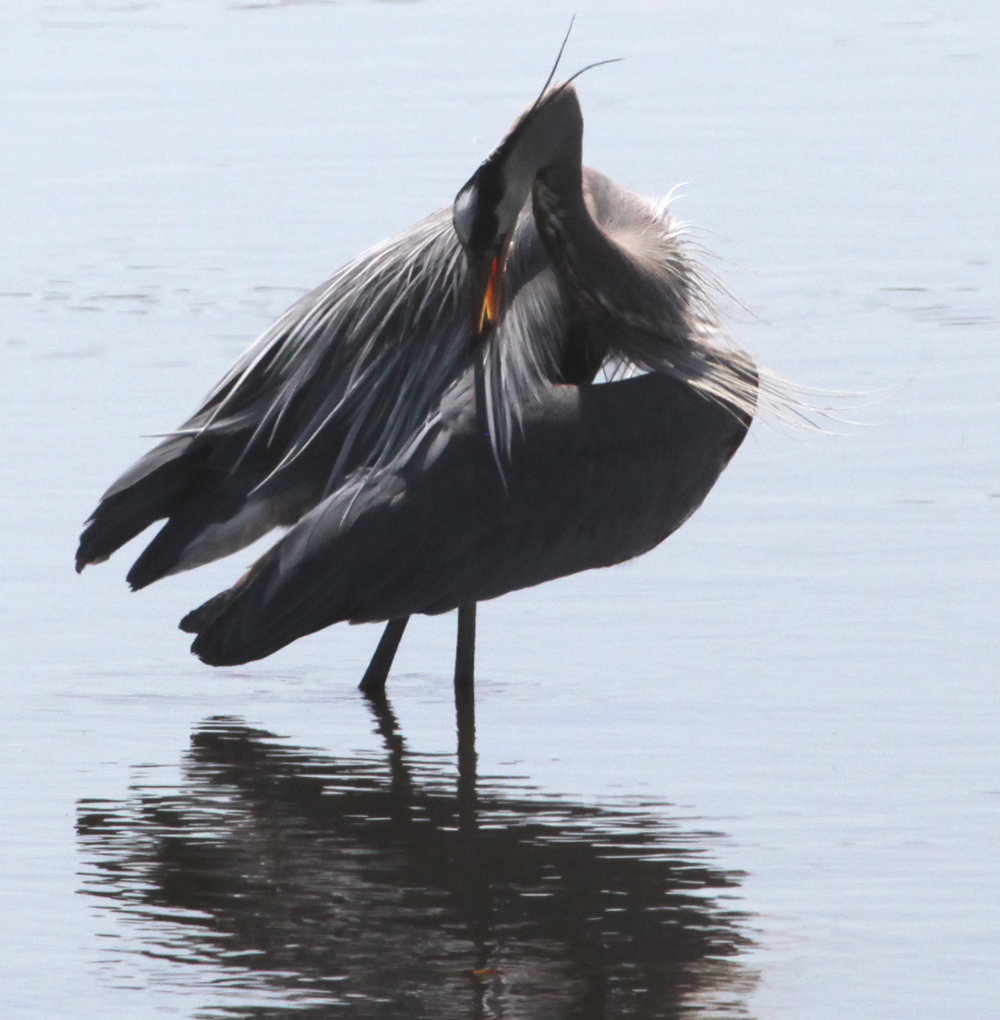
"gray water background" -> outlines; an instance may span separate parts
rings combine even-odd
[[[259,991],[215,980],[211,968],[151,957],[144,929],[85,892],[94,857],[73,832],[80,801],[116,803],[144,791],[177,789],[192,736],[211,716],[228,715],[339,760],[378,753],[382,743],[354,687],[379,634],[374,627],[332,628],[249,668],[213,671],[192,660],[174,622],[251,562],[248,552],[132,596],[122,581],[130,550],[77,579],[70,568],[78,528],[104,487],[163,431],[181,420],[239,352],[292,299],[362,249],[446,203],[540,86],[571,12],[578,16],[565,67],[624,55],[581,80],[586,162],[642,193],[661,194],[686,181],[675,210],[720,258],[712,266],[739,299],[726,309],[735,338],[766,366],[807,385],[875,394],[843,437],[797,434],[759,424],[699,513],[660,549],[629,566],[581,575],[481,605],[477,718],[480,771],[580,805],[636,804],[702,839],[714,867],[742,874],[731,905],[746,914],[745,977],[730,1008],[763,1018],[992,1018],[1000,1015],[997,555],[1000,548],[998,65],[999,8],[974,2],[714,3],[227,3],[220,0],[6,3],[0,13],[0,374],[3,618],[0,869],[0,1013],[12,1018],[188,1016],[217,1004],[253,1006]],[[450,680],[454,620],[418,618],[407,632],[388,691],[409,747],[442,756],[455,750]]]

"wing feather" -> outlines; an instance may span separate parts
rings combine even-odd
[[[391,465],[353,478],[308,514],[233,587],[184,618],[182,628],[198,634],[192,649],[210,665],[236,664],[267,656],[297,638],[343,620],[367,622],[420,613],[438,613],[581,570],[614,564],[649,550],[679,526],[704,500],[750,423],[670,377],[651,375],[601,386],[548,386],[537,398],[513,440],[509,462],[510,490],[504,489],[478,413],[473,369],[449,392],[438,415]]]

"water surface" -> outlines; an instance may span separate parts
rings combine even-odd
[[[999,1014],[997,694],[998,430],[998,16],[980,3],[933,11],[887,0],[818,11],[787,3],[563,4],[147,2],[58,0],[6,5],[0,16],[0,235],[0,324],[3,688],[0,1006],[5,1017],[275,1016],[296,1009],[364,1016],[487,1015],[676,1016],[987,1018]],[[628,566],[573,577],[480,606],[476,826],[465,831],[450,680],[454,620],[414,620],[388,689],[398,722],[393,738],[354,689],[378,636],[375,627],[333,628],[246,669],[211,671],[190,658],[175,621],[242,572],[249,553],[130,595],[123,580],[130,550],[76,579],[70,568],[78,529],[104,487],[161,432],[181,420],[255,334],[297,296],[362,249],[447,202],[541,84],[572,10],[579,14],[568,63],[626,57],[581,79],[586,161],[639,191],[658,195],[687,180],[675,211],[700,227],[715,270],[739,299],[725,309],[735,337],[765,365],[815,387],[874,393],[844,436],[794,435],[758,424],[700,512],[659,550]],[[378,998],[379,966],[408,1004]]]

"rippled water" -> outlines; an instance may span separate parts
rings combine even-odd
[[[0,375],[3,620],[0,871],[0,1012],[4,1017],[305,1016],[985,1018],[1000,1016],[997,564],[1000,544],[998,91],[997,13],[971,1],[935,10],[884,0],[821,9],[774,3],[496,4],[61,0],[6,4],[0,12]],[[467,719],[457,735],[450,683],[454,620],[420,618],[409,626],[389,688],[390,704],[368,704],[354,689],[378,637],[377,627],[332,628],[249,668],[213,672],[192,660],[175,621],[242,571],[249,553],[129,595],[123,581],[128,555],[73,577],[75,536],[104,486],[163,430],[179,422],[251,338],[291,301],[361,249],[446,203],[540,85],[573,10],[569,66],[625,55],[581,80],[587,162],[637,190],[658,195],[687,180],[677,214],[700,225],[716,271],[738,298],[726,308],[735,337],[765,365],[815,387],[871,392],[842,435],[791,435],[758,424],[700,512],[659,550],[627,567],[581,575],[481,605],[474,759]]]
[[[144,963],[122,958],[108,976],[121,982],[150,979],[150,970],[176,982],[178,965],[203,973],[192,979],[216,1004],[197,1015],[250,1017],[282,1003],[304,1016],[329,1016],[332,1007],[349,1007],[352,1016],[620,1016],[677,1017],[688,1002],[715,1003],[723,1014],[744,1015],[735,1005],[749,978],[732,959],[749,941],[728,892],[742,877],[711,865],[705,851],[714,834],[685,831],[660,804],[610,808],[571,802],[504,778],[457,782],[447,756],[410,753],[386,703],[374,706],[387,751],[336,757],[292,745],[234,719],[210,719],[195,731],[178,787],[166,788],[152,775],[137,775],[125,801],[82,801],[78,823],[88,894],[104,899],[126,936],[143,942]]]

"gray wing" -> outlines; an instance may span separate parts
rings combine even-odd
[[[621,346],[629,331],[616,338],[597,335],[565,292],[538,237],[530,207],[525,209],[515,234],[505,276],[504,311],[497,328],[481,343],[474,342],[465,263],[446,208],[358,258],[294,305],[248,350],[187,422],[133,466],[106,491],[80,538],[76,569],[104,560],[155,521],[167,521],[127,574],[132,588],[141,588],[167,574],[197,566],[241,549],[278,525],[291,525],[361,468],[380,468],[396,457],[437,408],[445,391],[475,361],[483,366],[485,411],[496,463],[503,464],[524,416],[551,381],[585,381],[608,356],[629,362]],[[606,231],[657,258],[676,260],[681,274],[688,272],[668,220],[650,204],[589,169],[585,174],[592,213]],[[564,372],[567,349],[584,350],[577,372]],[[643,357],[633,363],[654,368],[656,359]]]
[[[128,582],[138,589],[165,575],[205,563],[244,547],[277,525],[291,525],[359,468],[383,465],[396,456],[439,405],[443,393],[481,352],[474,349],[465,260],[452,229],[450,210],[441,210],[397,237],[369,251],[294,305],[255,343],[208,396],[196,414],[124,474],[106,491],[83,533],[77,555],[77,569],[105,559],[156,520],[168,520],[130,570]],[[540,338],[546,351],[561,337],[561,306],[548,261],[528,213],[518,230],[508,289],[510,309],[529,306],[505,318],[489,350],[522,349]],[[525,374],[507,372],[498,383],[497,407],[505,405],[503,390]],[[546,353],[526,359],[530,366],[546,366],[552,358]]]
[[[377,621],[421,612],[433,614],[589,568],[618,563],[647,551],[677,529],[700,504],[746,433],[750,420],[666,376],[649,375],[597,386],[549,386],[525,412],[513,438],[503,477],[497,469],[483,414],[476,413],[474,371],[450,391],[439,415],[395,462],[380,471],[357,476],[308,514],[233,587],[185,617],[182,628],[199,634],[192,648],[207,664],[232,665],[264,657],[299,637],[340,621]]]

